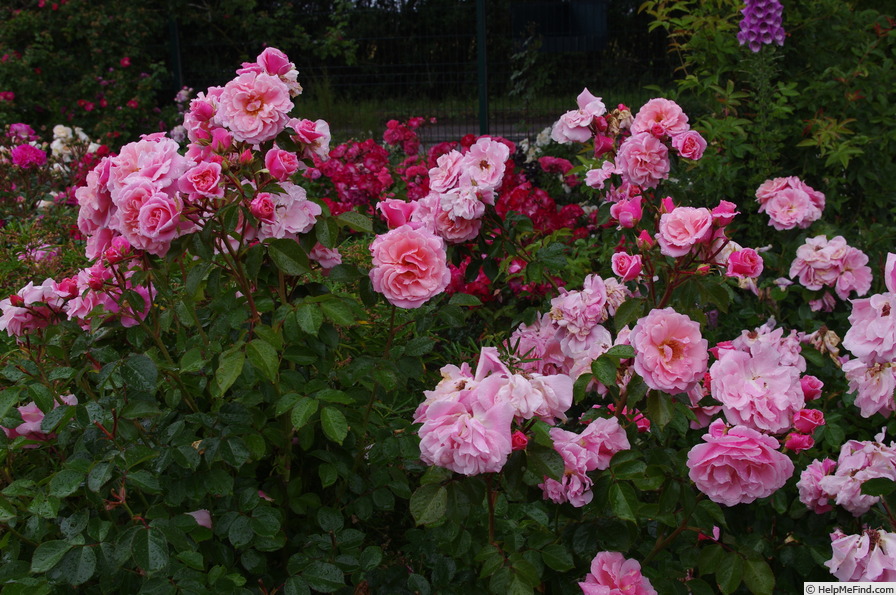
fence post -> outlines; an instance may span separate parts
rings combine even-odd
[[[477,0],[477,69],[479,112],[479,131],[480,135],[489,135],[488,83],[487,70],[486,35],[486,0]]]

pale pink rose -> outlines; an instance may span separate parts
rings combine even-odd
[[[329,155],[329,144],[331,140],[331,135],[329,125],[326,121],[320,119],[315,121],[311,121],[306,119],[291,119],[288,124],[294,133],[291,137],[294,141],[305,146],[302,156],[304,158],[310,158],[316,156],[323,160],[327,160]]]
[[[112,158],[110,162],[108,184],[114,203],[116,192],[135,178],[148,180],[159,190],[167,189],[173,185],[176,189],[176,182],[186,172],[190,165],[184,157],[179,154],[180,146],[172,139],[164,137],[163,132],[144,136],[140,141],[129,143],[122,148],[117,156]]]
[[[883,364],[896,361],[896,293],[873,294],[869,299],[852,299],[852,311],[848,319],[851,325],[843,339],[843,345],[855,356],[868,364],[876,363]]]
[[[561,349],[557,328],[553,324],[549,313],[545,313],[530,325],[520,324],[510,337],[508,341],[508,347],[515,348],[515,354],[522,360],[519,365],[524,370],[528,372],[537,372],[543,374],[555,374],[564,370],[564,362],[566,358]]]
[[[275,146],[265,154],[265,166],[269,171],[272,177],[282,182],[287,180],[298,171],[300,164],[297,154],[280,149]]]
[[[794,414],[793,421],[793,428],[799,432],[811,435],[815,429],[825,424],[825,420],[823,411],[816,409],[802,409]]]
[[[715,224],[722,227],[726,226],[732,222],[735,216],[740,213],[736,210],[737,206],[729,201],[721,200],[718,206],[712,209],[712,216]]]
[[[417,207],[411,215],[411,225],[418,224],[444,239],[446,242],[454,244],[467,242],[476,238],[479,234],[482,224],[481,219],[467,219],[459,217],[452,217],[450,213],[442,209],[439,194],[431,193],[415,202]]]
[[[804,407],[804,398],[799,379],[799,368],[789,365],[782,365],[779,351],[771,346],[757,346],[752,351],[728,350],[720,352],[719,359],[710,367],[712,396],[722,404],[726,419],[733,425],[740,425],[771,433],[782,432],[792,427],[793,416]]]
[[[111,228],[104,227],[99,229],[92,235],[87,238],[85,249],[85,255],[89,261],[93,261],[99,259],[112,244],[116,238],[122,237],[119,233]]]
[[[214,126],[213,120],[217,110],[218,98],[223,87],[210,87],[206,93],[200,92],[190,102],[189,110],[184,115],[183,126],[186,130],[188,139],[193,143],[210,139],[210,132]]]
[[[416,308],[445,290],[451,279],[444,243],[441,239],[424,229],[414,229],[407,224],[376,237],[370,245],[373,262],[373,266],[369,274],[375,291],[382,293],[391,304],[402,308]]]
[[[879,364],[881,363],[867,364],[859,359],[851,359],[842,365],[842,369],[849,384],[849,390],[856,394],[854,405],[859,407],[862,416],[867,418],[879,413],[887,417],[896,409],[896,402],[894,402],[894,392],[896,392],[896,367],[891,363]]]
[[[761,274],[763,267],[763,259],[753,248],[746,248],[745,249],[734,251],[728,256],[727,263],[727,270],[726,275],[730,277],[749,278],[754,278]]]
[[[633,256],[623,252],[618,252],[613,254],[611,260],[611,264],[614,274],[621,278],[622,282],[626,282],[636,279],[640,276],[642,268],[642,259],[641,255],[635,255]]]
[[[424,401],[417,407],[413,419],[414,423],[421,423],[427,419],[427,413],[429,406],[438,401],[456,402],[460,400],[463,392],[474,390],[478,385],[468,364],[464,362],[460,368],[450,363],[439,370],[442,378],[433,391],[424,391]]]
[[[485,203],[480,198],[480,194],[477,190],[477,187],[468,185],[452,189],[445,193],[439,195],[439,202],[441,210],[445,212],[451,219],[456,220],[460,219],[467,220],[472,220],[481,218],[485,213]]]
[[[789,334],[785,335],[783,327],[776,327],[777,322],[771,317],[766,323],[755,329],[742,331],[740,336],[730,342],[730,348],[749,352],[754,356],[758,357],[759,351],[771,349],[777,352],[779,365],[795,367],[800,373],[805,372],[806,362],[801,353],[801,345],[800,336],[795,330],[791,330]]]
[[[819,398],[824,385],[822,381],[811,375],[803,375],[800,379],[801,388],[803,392],[806,402]]]
[[[140,242],[134,245],[138,248],[159,256],[165,256],[169,250],[171,242],[176,238],[182,235],[189,226],[181,217],[183,206],[181,199],[177,196],[172,197],[164,194],[154,194],[145,201],[141,207],[137,219],[139,227]]]
[[[474,475],[490,472],[500,472],[512,450],[511,431],[513,408],[507,401],[482,404],[472,391],[457,401],[436,401],[428,407],[423,425],[419,430],[421,459],[426,464],[439,466],[466,475]],[[499,377],[495,376],[485,381],[500,381]]]
[[[842,236],[837,236],[828,241],[825,236],[818,236],[806,240],[805,244],[799,247],[790,269],[790,277],[799,277],[799,282],[808,289],[817,290],[827,287],[834,288],[841,299],[847,299],[853,290],[860,296],[865,294],[870,289],[872,278],[871,270],[867,265],[868,258],[862,251],[848,245]]]
[[[584,473],[569,471],[564,473],[559,482],[549,477],[544,477],[544,482],[537,486],[543,490],[543,497],[552,501],[557,504],[569,503],[575,507],[580,508],[590,503],[594,497],[591,488],[593,484],[592,480]]]
[[[611,205],[610,210],[610,214],[612,218],[617,220],[621,228],[633,228],[641,219],[643,215],[642,205],[643,197],[639,195],[629,199],[624,199]]]
[[[664,98],[655,98],[650,100],[640,108],[631,125],[631,134],[644,133],[649,133],[659,137],[667,135],[674,137],[689,131],[688,117],[675,102]]]
[[[475,185],[483,188],[494,189],[500,186],[505,170],[505,163],[511,154],[508,146],[501,142],[484,137],[479,139],[464,155],[460,164],[461,169],[467,174]]]
[[[866,528],[859,535],[847,535],[838,529],[831,533],[832,558],[824,563],[833,575],[841,581],[850,582],[896,582],[896,534],[881,530]]]
[[[342,263],[342,257],[337,248],[327,248],[317,242],[309,254],[309,258],[316,262],[325,270],[329,270]]]
[[[262,240],[270,238],[297,238],[297,234],[304,234],[310,232],[322,211],[321,207],[316,203],[308,199],[304,188],[286,181],[279,184],[284,192],[270,195],[275,211],[275,220],[270,223],[262,221],[258,229],[258,238]]]
[[[429,172],[430,181],[429,186],[432,191],[439,193],[444,193],[458,185],[461,173],[463,170],[461,163],[463,159],[463,155],[457,150],[452,150],[437,157],[436,167],[430,169]]]
[[[660,216],[659,230],[656,236],[662,254],[673,257],[679,257],[688,254],[695,245],[705,242],[711,238],[713,220],[711,212],[707,208],[679,207]]]
[[[205,509],[200,509],[195,511],[186,513],[188,515],[194,518],[197,524],[198,525],[210,529],[212,528],[212,521],[211,516],[209,510]]]
[[[701,335],[698,323],[670,308],[652,310],[648,315],[640,319],[631,332],[630,343],[635,350],[634,369],[644,380],[649,387],[672,394],[686,392],[695,386],[703,377],[707,370],[708,356],[708,343]]]
[[[640,565],[636,560],[624,558],[622,554],[617,552],[603,551],[597,554],[592,561],[590,571],[583,582],[578,583],[584,595],[658,595],[648,579],[642,575]]]
[[[672,137],[672,146],[682,157],[692,160],[697,160],[701,159],[705,150],[707,145],[706,141],[698,131],[690,130]]]
[[[834,509],[829,502],[834,500],[834,496],[827,493],[821,488],[820,483],[822,478],[833,473],[838,465],[832,459],[814,460],[801,474],[800,479],[796,484],[799,491],[799,499],[811,510],[820,515]]]
[[[293,64],[283,52],[275,48],[268,47],[258,56],[256,63],[243,63],[241,69],[237,70],[237,74],[252,73],[264,73],[278,77],[288,88],[291,97],[296,97],[302,93],[302,87],[297,81],[298,72]]]
[[[25,405],[16,407],[23,422],[14,428],[8,428],[0,426],[7,438],[11,441],[19,437],[32,441],[43,442],[53,438],[54,434],[49,434],[42,429],[42,424],[45,414],[34,401]],[[53,403],[53,409],[59,407],[60,403],[70,406],[78,405],[78,400],[73,394],[58,396]],[[38,445],[24,445],[24,448],[37,448]]]
[[[285,129],[289,120],[288,114],[294,107],[290,97],[289,89],[278,77],[263,73],[245,73],[228,82],[221,93],[215,121],[232,132],[235,139],[253,144],[259,144],[272,139]]]
[[[864,252],[850,246],[840,262],[840,271],[834,287],[838,297],[843,300],[849,299],[850,293],[854,291],[857,296],[863,296],[869,291],[872,283],[872,270],[867,266],[868,258]]]
[[[759,212],[768,212],[771,220],[769,224],[779,230],[792,229],[796,227],[805,228],[820,218],[825,206],[825,198],[823,194],[813,189],[796,177],[777,178],[764,182],[756,191],[757,200],[760,204]]]
[[[611,161],[604,161],[601,165],[601,169],[592,169],[587,172],[585,178],[585,184],[592,188],[603,189],[606,181],[614,174],[620,174],[621,170]]]
[[[219,198],[224,196],[224,189],[221,183],[221,164],[211,161],[203,161],[186,171],[184,175],[178,181],[178,189],[182,192],[192,195],[197,195],[212,198]]]
[[[662,142],[650,133],[642,132],[627,138],[620,146],[615,163],[622,172],[623,180],[647,188],[655,188],[660,180],[668,178],[670,166],[668,155],[668,150]]]
[[[590,471],[608,469],[613,456],[617,453],[631,448],[624,429],[620,426],[616,417],[598,418],[589,423],[585,430],[578,434],[555,427],[550,429],[550,436],[554,443],[554,448],[562,457],[567,470],[583,473]]]
[[[896,254],[892,253],[888,253],[884,271],[884,278],[885,286],[889,292],[896,293]]]
[[[594,327],[607,319],[606,305],[607,295],[604,281],[597,275],[587,275],[583,283],[583,289],[578,291],[570,291],[563,288],[559,289],[560,295],[551,300],[551,317],[557,326],[564,331],[570,340],[581,343],[586,340]],[[561,336],[561,341],[566,341],[567,337]]]
[[[585,88],[577,97],[578,109],[566,112],[552,127],[551,138],[556,142],[565,144],[572,142],[586,142],[592,138],[591,126],[595,118],[602,116],[606,113],[606,108],[601,99],[594,96]]]
[[[749,427],[738,426],[728,429],[720,419],[710,425],[708,433],[703,436],[704,442],[693,447],[688,454],[689,476],[699,490],[705,494],[714,502],[728,506],[745,503],[769,496],[783,486],[793,473],[794,467],[790,459],[778,450],[778,441]]]
[[[112,158],[107,156],[102,159],[86,176],[86,184],[75,191],[75,195],[79,205],[78,220],[78,227],[81,232],[88,236],[107,226],[109,219],[116,208],[113,203],[107,186]]]
[[[835,502],[857,517],[865,513],[879,501],[880,497],[862,494],[861,487],[865,481],[875,478],[884,478],[896,480],[896,454],[892,446],[887,446],[879,442],[850,440],[841,447],[838,459],[836,472],[821,479],[819,485],[827,493],[835,497]]]
[[[786,437],[784,447],[789,450],[790,450],[796,454],[813,447],[815,443],[813,438],[810,435],[798,433],[791,433]]]
[[[397,199],[385,199],[376,204],[376,208],[380,213],[387,223],[390,230],[406,224],[411,221],[412,216],[417,207],[417,202],[409,202]]]
[[[537,373],[526,374],[511,374],[499,390],[496,398],[507,400],[514,408],[514,415],[519,420],[528,420],[536,417],[547,423],[554,423],[558,420],[565,421],[565,412],[572,406],[573,392],[573,380],[568,375],[562,374],[544,376]]]

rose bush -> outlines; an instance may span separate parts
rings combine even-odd
[[[383,146],[371,139],[330,146],[329,123],[299,118],[301,88],[288,57],[271,48],[236,72],[234,81],[196,96],[185,115],[186,148],[161,133],[149,134],[100,159],[76,192],[84,265],[66,275],[23,283],[0,302],[0,330],[5,332],[0,417],[6,454],[0,498],[0,575],[10,592],[275,592],[712,593],[795,591],[804,580],[889,575],[891,505],[896,469],[891,425],[894,334],[890,324],[895,256],[876,270],[840,235],[817,233],[808,220],[806,250],[740,246],[735,240],[750,218],[739,212],[756,189],[732,202],[674,190],[704,159],[703,137],[677,103],[658,97],[639,109],[607,106],[586,89],[548,135],[569,146],[541,145],[541,152],[583,150],[575,166],[525,153],[505,138],[470,136],[422,150],[414,136],[422,121],[389,124]],[[541,177],[570,192],[556,198],[538,183]],[[787,308],[807,294],[826,307]]]

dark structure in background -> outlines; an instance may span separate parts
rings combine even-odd
[[[258,2],[257,10],[267,8],[281,16],[287,8],[308,35],[307,43],[322,44],[315,36],[334,27],[335,13],[343,20],[336,29],[345,50],[320,58],[299,45],[299,38],[279,40],[272,33],[268,39],[249,42],[241,35],[221,33],[226,22],[216,19],[216,31],[204,26],[202,19],[178,23],[171,28],[171,62],[177,88],[183,84],[198,90],[226,83],[233,75],[233,64],[252,59],[266,44],[279,46],[296,62],[309,104],[325,111],[339,105],[385,105],[371,122],[370,110],[351,109],[335,114],[308,114],[313,117],[333,117],[336,137],[377,131],[387,119],[415,116],[437,117],[439,125],[422,130],[425,141],[453,140],[464,134],[484,130],[513,138],[533,136],[574,104],[576,95],[586,86],[612,103],[621,90],[637,95],[645,84],[664,84],[673,78],[662,33],[648,34],[646,16],[637,14],[637,0],[580,0],[525,2],[508,0],[362,0],[343,4],[334,12],[334,2]],[[486,39],[487,60],[483,60],[477,40],[477,26]],[[487,110],[479,110],[487,97]]]

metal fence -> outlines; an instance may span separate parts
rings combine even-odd
[[[535,135],[566,110],[575,108],[575,97],[585,86],[610,104],[646,97],[643,85],[668,83],[672,70],[665,51],[665,37],[647,32],[647,21],[637,13],[636,2],[624,0],[568,0],[532,2],[509,0],[466,0],[458,2],[425,2],[415,8],[355,9],[349,15],[348,32],[355,45],[354,59],[309,60],[301,52],[283,48],[297,64],[305,91],[305,101],[325,114],[308,117],[329,117],[336,138],[380,132],[387,120],[419,116],[436,118],[437,124],[424,127],[420,134],[425,143],[456,139],[465,134],[490,132],[514,139]],[[232,77],[234,62],[224,63],[222,54],[234,48],[205,43],[197,45],[184,35],[175,38],[180,82],[198,90],[224,83]],[[245,43],[241,55],[252,56],[261,49],[260,44]],[[327,15],[307,14],[302,17],[310,22]]]

